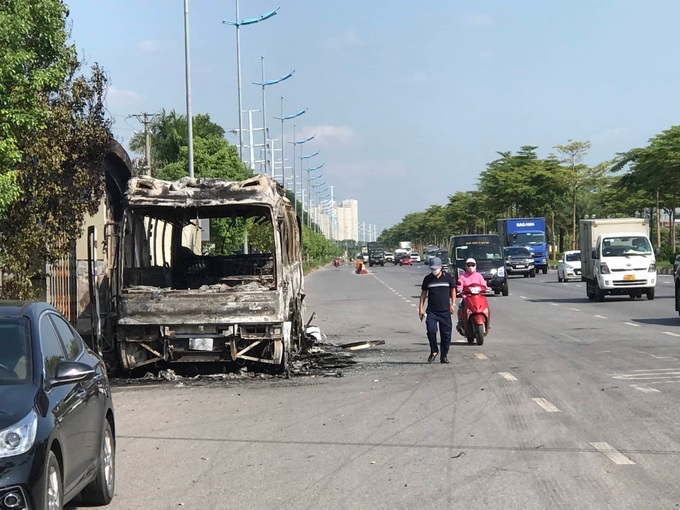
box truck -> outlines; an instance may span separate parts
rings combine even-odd
[[[633,298],[640,298],[644,293],[649,300],[654,299],[657,276],[655,254],[649,239],[649,227],[648,220],[641,218],[616,218],[612,219],[580,219],[579,229],[582,270],[582,278],[586,283],[586,295],[591,300],[603,302],[606,295],[627,295]]]
[[[541,271],[546,275],[548,268],[548,258],[546,228],[545,219],[541,217],[535,218],[503,218],[497,220],[498,232],[504,247],[518,246],[527,248],[531,252],[536,271]]]

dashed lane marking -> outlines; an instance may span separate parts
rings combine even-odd
[[[520,296],[521,299],[527,299],[527,297],[525,296]]]
[[[559,408],[558,408],[553,404],[544,398],[533,398],[532,400],[535,402],[547,412],[561,412]]]
[[[416,307],[417,305],[413,303],[411,303],[412,308],[413,307]]]
[[[633,388],[637,390],[641,391],[645,393],[660,393],[660,390],[657,389],[644,386],[634,385],[629,385]]]
[[[575,311],[580,312],[581,310],[577,308],[572,308],[574,307],[570,308],[571,310]]]
[[[594,317],[602,319],[607,319],[607,317],[600,315],[594,315]],[[678,336],[680,336],[679,334]]]
[[[482,360],[488,360],[488,357],[485,355],[481,353],[476,353],[475,356],[477,359]]]
[[[675,337],[680,337],[680,334],[679,334],[672,332],[668,332],[664,331],[663,334]]]
[[[630,322],[626,322],[623,324],[628,325],[634,327],[638,327],[641,325],[634,323]]]
[[[651,354],[648,354],[652,357],[656,359],[673,359],[673,357],[669,356],[659,356]]]
[[[657,384],[680,383],[680,368],[665,368],[663,369],[634,370],[629,373],[622,373],[610,375],[612,378],[617,380],[638,381],[649,381],[653,384]]]
[[[617,450],[606,442],[592,442],[589,444],[602,453],[610,459],[613,463],[620,465],[634,465],[635,463],[630,459]]]
[[[560,304],[554,303],[549,303],[550,305],[558,307],[559,305]]]
[[[499,372],[499,376],[500,375],[504,378],[509,381],[516,381],[518,380],[515,376],[508,372]]]

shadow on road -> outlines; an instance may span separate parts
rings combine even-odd
[[[650,325],[667,326],[672,327],[676,327],[680,326],[680,317],[665,317],[663,318],[642,318],[632,319],[632,322],[637,323]]]

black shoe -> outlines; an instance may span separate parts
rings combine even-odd
[[[438,353],[431,353],[427,361],[428,363],[432,363],[435,359],[437,357]]]
[[[448,364],[450,363],[448,359],[446,357],[442,357],[444,358],[441,358],[441,363],[444,364]]]

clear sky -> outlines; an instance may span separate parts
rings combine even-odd
[[[590,140],[593,146],[586,162],[594,165],[630,148],[645,145],[649,138],[677,123],[680,117],[680,0],[421,0],[240,0],[241,18],[255,17],[281,5],[278,15],[265,22],[240,29],[244,110],[261,108],[261,89],[250,82],[260,80],[260,57],[265,56],[267,80],[295,71],[291,80],[266,88],[270,132],[278,137],[281,124],[270,117],[280,114],[280,97],[284,95],[287,115],[308,106],[310,111],[296,120],[298,137],[316,133],[316,139],[305,146],[306,153],[322,151],[311,163],[325,162],[324,175],[338,199],[353,198],[359,200],[359,220],[378,225],[379,231],[398,222],[405,214],[447,202],[447,195],[475,188],[479,174],[500,150],[516,150],[523,145],[538,145],[541,157],[568,140]],[[65,0],[70,7],[74,43],[88,62],[100,62],[111,77],[107,105],[115,119],[114,134],[123,144],[140,125],[128,114],[174,109],[185,113],[183,0]],[[235,19],[235,0],[190,0],[190,18],[193,113],[207,113],[228,131],[238,126],[235,28],[221,24],[223,19]],[[230,143],[237,144],[237,137],[228,134]]]

